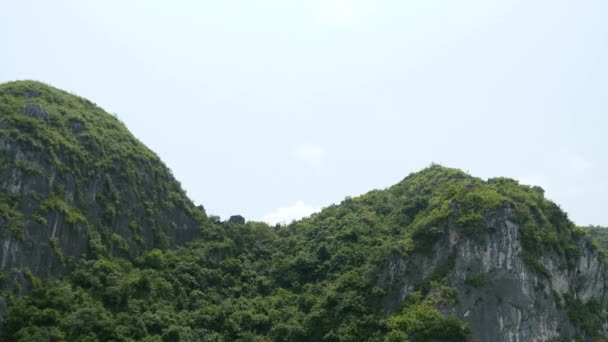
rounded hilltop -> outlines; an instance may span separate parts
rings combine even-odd
[[[14,81],[0,85],[0,241],[12,253],[3,253],[1,263],[4,269],[27,267],[36,275],[57,275],[62,273],[68,260],[87,254],[108,254],[134,257],[151,248],[165,248],[185,243],[199,236],[206,217],[204,212],[194,206],[173,176],[157,155],[136,139],[120,121],[89,100],[37,81]],[[28,253],[22,252],[27,245]]]

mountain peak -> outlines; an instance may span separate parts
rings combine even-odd
[[[508,178],[479,179],[459,170],[434,164],[383,190],[375,190],[330,206],[304,220],[273,227],[235,215],[227,221],[208,219],[202,207],[195,207],[159,157],[136,139],[119,120],[85,99],[35,81],[17,81],[0,85],[0,316],[7,314],[1,337],[7,340],[148,340],[437,341],[541,341],[578,338],[589,340],[607,336],[608,276],[606,256],[539,187],[530,187]],[[589,233],[605,235],[595,228]]]
[[[199,234],[199,228],[205,218],[204,212],[194,207],[168,169],[156,155],[135,138],[117,118],[107,113],[90,101],[37,81],[17,81],[0,84],[0,208],[0,241],[10,253],[2,253],[1,264],[4,269],[28,267],[36,276],[59,275],[63,273],[69,259],[92,253],[135,256],[150,248],[164,248],[187,242]]]

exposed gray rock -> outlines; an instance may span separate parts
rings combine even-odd
[[[230,223],[241,224],[245,224],[245,220],[246,221],[244,217],[240,215],[234,215],[230,217],[228,221]]]
[[[70,119],[68,123],[71,129],[74,134],[78,134],[84,130],[85,129],[85,125],[83,122],[76,120]]]
[[[31,117],[41,119],[46,122],[50,122],[51,118],[50,115],[44,106],[41,105],[36,103],[26,103],[20,108],[20,112]]]
[[[510,206],[506,205],[495,213],[487,213],[483,224],[489,233],[489,237],[481,242],[459,235],[452,221],[448,227],[448,234],[434,245],[433,251],[430,255],[416,254],[408,257],[394,252],[383,269],[378,286],[389,290],[383,300],[383,308],[387,314],[394,312],[399,308],[399,304],[414,290],[416,284],[430,276],[442,267],[450,268],[446,282],[457,290],[459,300],[455,305],[439,308],[447,315],[455,315],[469,324],[475,341],[517,341],[521,342],[536,341],[548,341],[564,337],[575,338],[581,333],[570,321],[560,298],[556,298],[568,293],[586,303],[593,299],[605,300],[608,295],[608,282],[606,266],[600,260],[596,250],[585,244],[585,240],[581,240],[579,248],[583,252],[579,257],[575,267],[570,269],[558,266],[565,264],[566,259],[550,252],[541,260],[553,275],[549,278],[539,275],[529,268],[518,255],[522,250],[519,227]],[[485,281],[480,287],[473,287],[466,283],[467,275],[481,275]]]

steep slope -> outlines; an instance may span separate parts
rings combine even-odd
[[[607,339],[607,274],[605,258],[581,229],[575,227],[557,205],[545,199],[541,188],[520,185],[514,180],[499,178],[484,181],[456,170],[434,165],[385,190],[376,190],[329,207],[311,217],[287,226],[270,227],[262,223],[221,222],[212,216],[206,232],[210,238],[173,251],[154,250],[130,262],[110,255],[96,255],[78,262],[70,274],[56,282],[27,277],[33,294],[20,299],[10,298],[11,309],[2,336],[7,340],[75,340],[87,335],[91,340],[282,341],[545,341],[566,340],[601,341]]]
[[[412,238],[429,239],[429,227],[438,227],[442,234],[433,243],[430,252],[404,256],[394,252],[382,273],[379,284],[389,290],[383,301],[386,312],[395,310],[394,303],[409,297],[419,281],[436,277],[455,289],[459,300],[452,306],[439,308],[443,313],[456,315],[468,323],[475,338],[481,341],[546,341],[566,337],[606,338],[607,271],[604,254],[598,251],[581,230],[575,227],[555,204],[543,198],[544,193],[541,188],[521,186],[512,180],[501,178],[491,179],[486,182],[464,176],[460,171],[432,168],[424,172],[437,173],[433,178],[445,183],[439,188],[435,188],[429,206],[423,212],[436,213],[417,225],[414,219]],[[406,193],[412,190],[411,185],[398,185],[393,190]]]
[[[473,337],[480,341],[545,341],[563,337],[606,337],[606,313],[607,277],[605,260],[581,230],[575,227],[557,205],[545,199],[541,188],[523,186],[511,179],[499,178],[483,181],[456,170],[433,166],[406,179],[385,191],[374,191],[355,199],[350,199],[294,226],[294,234],[300,239],[306,240],[320,253],[331,260],[322,274],[334,274],[344,269],[356,271],[360,278],[370,274],[374,285],[367,290],[378,295],[383,313],[392,315],[395,334],[411,329],[409,308],[418,308],[419,303],[428,304],[448,317],[452,315],[468,323]],[[333,259],[338,256],[343,258],[338,264]]]
[[[39,277],[56,277],[62,275],[72,261],[80,256],[113,255],[131,258],[153,248],[165,248],[185,243],[200,235],[200,228],[207,219],[203,210],[195,208],[171,173],[155,154],[133,137],[119,120],[87,100],[38,82],[18,81],[0,85],[0,269],[5,275],[4,287],[21,294],[27,292],[22,270]]]
[[[597,243],[599,248],[605,252],[608,252],[608,228],[599,226],[585,226],[587,227],[581,227],[582,231],[583,230]]]

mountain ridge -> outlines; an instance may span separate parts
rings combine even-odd
[[[5,314],[1,335],[5,340],[110,340],[221,341],[226,340],[285,341],[431,341],[546,341],[563,339],[602,340],[608,335],[606,254],[554,203],[546,199],[542,188],[522,185],[509,178],[478,179],[458,170],[435,165],[411,174],[393,186],[350,198],[292,224],[275,226],[238,219],[223,222],[194,206],[159,158],[134,138],[118,120],[88,101],[38,82],[22,81],[0,85],[0,288],[0,313]]]

